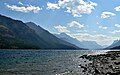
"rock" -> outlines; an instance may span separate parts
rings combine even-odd
[[[96,74],[100,74],[100,73],[95,67],[95,72]]]
[[[107,52],[107,54],[93,55],[85,55],[81,56],[81,58],[86,59],[86,60],[85,64],[87,62],[89,63],[84,65],[86,66],[78,65],[80,66],[82,66],[80,67],[84,69],[83,72],[88,72],[88,75],[90,74],[95,75],[120,75],[120,51],[114,52],[116,51],[111,52],[113,51],[110,52]],[[88,62],[87,60],[88,60],[92,62],[90,63]]]

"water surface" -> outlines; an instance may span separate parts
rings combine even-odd
[[[86,50],[85,51],[83,50],[0,50],[0,75],[14,75],[12,74],[19,75],[77,75],[81,74],[82,70],[79,66],[80,63],[83,63],[84,64],[83,60],[80,60],[79,57],[84,54],[93,54],[97,52],[97,53],[100,52],[105,52],[103,51],[98,50],[94,51]]]

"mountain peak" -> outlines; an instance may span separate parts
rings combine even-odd
[[[61,36],[69,36],[65,33],[60,33]]]
[[[120,46],[120,40],[118,39],[114,41],[111,45],[106,48],[107,49],[114,49],[116,47]]]
[[[53,35],[53,34],[50,33],[46,30],[45,30],[41,27],[32,22],[23,23],[22,21],[13,19],[5,16],[1,16],[0,14],[0,25],[1,23],[0,27],[1,25],[0,30],[0,38],[2,38],[2,40],[0,42],[0,48],[7,49],[5,48],[11,49],[9,48],[13,49],[11,48],[20,49],[80,49],[80,48],[72,44],[65,41],[61,40]],[[11,36],[12,35],[14,36]]]
[[[26,22],[26,24],[35,25],[37,25],[35,23],[31,22]]]

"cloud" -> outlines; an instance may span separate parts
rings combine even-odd
[[[108,27],[103,26],[99,26],[100,29],[104,29],[104,30],[108,28]]]
[[[120,24],[115,24],[115,27],[120,27]]]
[[[29,12],[37,13],[41,10],[43,9],[38,6],[31,6],[33,5],[23,6],[11,5],[6,4],[6,7],[10,9],[10,10],[22,12],[26,13]]]
[[[116,11],[120,11],[120,6],[118,6],[114,8]]]
[[[93,10],[94,10],[97,5],[98,4],[90,1],[88,2],[89,1],[79,0],[60,0],[55,4],[51,3],[49,4],[53,5],[53,9],[58,9],[62,8],[66,10],[64,11],[70,13],[75,17],[81,17],[83,13],[84,14],[91,14]],[[48,4],[46,5],[48,6]],[[50,7],[46,7],[48,8]]]
[[[102,12],[101,17],[102,18],[108,18],[112,16],[113,16],[117,15],[111,12]]]
[[[62,33],[63,32],[70,32],[67,28],[67,27],[59,25],[58,26],[54,26],[54,28],[58,30],[58,32]]]
[[[111,33],[115,34],[120,33],[120,30],[115,30],[111,32]]]
[[[76,33],[78,34],[73,34],[73,37],[77,38],[78,40],[83,41],[83,40],[88,41],[92,39],[93,37],[93,36],[87,33]]]
[[[72,21],[71,23],[68,23],[69,27],[72,27],[81,28],[79,29],[84,28],[84,24],[80,24],[80,23],[76,21]]]
[[[99,25],[99,22],[95,23],[98,25]]]
[[[19,1],[18,3],[21,5],[23,5],[23,3]]]
[[[58,4],[48,2],[47,5],[47,9],[53,9],[51,10],[56,9],[60,9],[60,6],[59,8]]]
[[[73,37],[81,41],[96,41],[98,44],[103,45],[108,45],[112,44],[113,41],[117,39],[118,39],[118,38],[105,35],[101,34],[92,35],[87,33],[80,33],[76,34],[71,34],[72,36]]]

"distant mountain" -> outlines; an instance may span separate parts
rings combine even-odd
[[[67,50],[67,48],[72,49],[76,48],[74,49],[80,49],[80,48],[68,42],[62,40],[58,38],[46,30],[42,28],[38,25],[34,24],[36,23],[30,22],[28,22],[25,24],[35,31],[37,35],[41,38],[48,44],[49,48],[54,48],[52,49],[57,48],[55,49],[59,48],[58,49],[66,48]]]
[[[102,49],[103,47],[95,42],[96,41],[82,41],[81,43],[85,46],[82,48],[93,49]]]
[[[116,40],[108,47],[104,49],[120,49],[120,40]]]
[[[88,49],[101,49],[103,47],[101,46],[94,41],[82,41],[82,42],[76,39],[71,37],[68,35],[64,33],[60,33],[62,34],[55,34],[55,36],[63,40],[71,43],[76,45],[77,46],[81,48]]]
[[[54,34],[55,36],[63,40],[73,44],[81,48],[83,48],[83,45],[80,41],[75,38],[70,37],[70,36],[65,33],[61,33],[59,34]]]
[[[103,45],[103,47],[102,45],[103,49],[109,46],[107,45]]]
[[[53,44],[51,40],[55,39],[53,38],[50,37],[52,36],[47,36],[47,34],[45,34],[45,33],[41,35],[43,37],[41,37],[37,34],[35,30],[32,29],[24,23],[22,21],[16,20],[13,19],[2,15],[0,15],[0,49],[78,49],[78,47],[76,47],[76,46],[66,42],[64,42],[54,41]],[[47,33],[50,33],[46,31],[44,31]],[[47,39],[43,39],[45,38],[47,37]],[[38,27],[41,29],[43,28]],[[48,42],[50,41],[51,43]],[[56,42],[56,44],[54,43]]]
[[[55,36],[63,40],[71,43],[81,48],[88,49],[102,49],[103,47],[95,42],[96,41],[82,41],[82,42],[78,40],[75,38],[73,38],[68,35],[64,33],[60,33],[62,34],[55,34]]]

